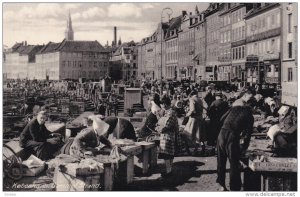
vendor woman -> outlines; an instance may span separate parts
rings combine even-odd
[[[83,157],[85,153],[86,152],[92,149],[96,149],[96,148],[100,147],[101,143],[109,148],[113,147],[111,143],[104,135],[108,130],[110,125],[106,123],[99,118],[95,116],[88,118],[88,127],[84,129],[79,133],[77,135],[71,143],[70,149],[69,150],[69,154],[75,156]]]
[[[162,172],[162,177],[166,177],[172,174],[172,165],[175,152],[175,137],[179,132],[179,128],[178,121],[176,115],[176,113],[172,110],[171,105],[171,101],[169,97],[164,97],[161,102],[161,106],[165,111],[165,113],[163,117],[159,119],[158,124],[159,125],[156,129],[160,132],[160,140],[159,153],[159,157],[160,159],[164,159],[165,165],[165,171]]]
[[[33,154],[42,160],[47,160],[52,159],[57,151],[61,148],[63,144],[60,138],[58,137],[53,137],[50,131],[45,127],[45,123],[47,119],[47,112],[45,111],[41,111],[37,113],[37,117],[32,119],[27,125],[22,132],[20,136],[20,146],[26,150],[27,151]]]

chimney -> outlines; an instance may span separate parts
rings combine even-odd
[[[117,43],[117,27],[115,25],[114,30],[114,45],[118,44]]]
[[[25,41],[25,46],[27,46],[27,41]]]
[[[184,9],[182,12],[182,16],[185,16],[187,13]]]

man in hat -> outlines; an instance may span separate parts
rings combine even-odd
[[[226,113],[229,108],[228,103],[222,99],[222,94],[221,92],[217,92],[215,95],[216,100],[212,102],[211,106],[208,109],[208,115],[210,119],[210,128],[208,132],[207,131],[207,136],[208,140],[207,144],[211,146],[215,146],[218,135],[222,125],[221,121],[221,117]]]

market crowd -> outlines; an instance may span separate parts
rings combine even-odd
[[[165,159],[166,168],[164,176],[172,173],[172,163],[174,156],[183,154],[183,152],[189,155],[197,155],[199,149],[201,146],[200,155],[204,156],[206,152],[206,147],[209,146],[217,155],[217,167],[218,177],[216,182],[219,184],[221,190],[227,190],[225,185],[226,163],[228,159],[230,165],[230,190],[236,191],[241,189],[240,164],[240,157],[245,154],[250,143],[252,133],[260,133],[265,132],[270,140],[269,148],[274,152],[273,156],[288,157],[296,157],[297,149],[297,112],[296,108],[288,106],[281,106],[277,91],[271,96],[263,96],[262,91],[260,86],[249,86],[239,90],[233,85],[226,89],[218,87],[213,84],[209,84],[202,86],[196,83],[166,84],[162,86],[158,83],[153,82],[142,84],[145,94],[149,95],[149,114],[144,125],[140,130],[140,138],[146,139],[156,134],[160,141],[160,158]],[[190,147],[193,147],[194,153],[190,152]],[[178,120],[183,120],[179,124]]]
[[[207,156],[208,146],[217,156],[217,182],[222,190],[227,190],[225,185],[226,163],[228,159],[230,166],[230,190],[237,191],[241,189],[240,164],[240,158],[247,150],[253,133],[265,132],[270,140],[270,148],[274,151],[274,156],[287,157],[295,157],[297,149],[297,110],[289,106],[281,106],[279,98],[275,93],[273,97],[263,97],[260,87],[246,87],[239,90],[234,85],[226,90],[211,84],[201,85],[197,83],[186,82],[180,83],[166,83],[162,85],[156,82],[142,82],[143,95],[148,98],[148,112],[144,125],[136,131],[130,122],[122,118],[115,111],[115,117],[110,117],[111,113],[104,110],[107,106],[100,93],[104,91],[99,87],[89,84],[85,87],[75,83],[64,85],[60,83],[37,84],[24,85],[24,94],[28,92],[29,86],[33,92],[47,88],[50,92],[57,91],[58,96],[64,94],[77,96],[81,95],[93,101],[97,106],[96,114],[88,119],[83,130],[73,139],[62,143],[59,138],[54,139],[44,125],[47,118],[47,111],[41,108],[36,117],[28,123],[21,134],[20,143],[21,147],[31,149],[37,156],[46,160],[51,158],[55,152],[60,149],[65,153],[78,156],[84,156],[87,145],[96,148],[102,143],[112,150],[114,146],[108,138],[109,133],[118,138],[129,139],[136,141],[159,141],[158,157],[164,160],[165,167],[161,173],[163,178],[168,177],[172,174],[173,158],[180,155]],[[112,91],[108,97],[108,103],[114,103],[117,98]],[[7,86],[14,86],[13,82]]]

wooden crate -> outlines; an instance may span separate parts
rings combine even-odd
[[[126,169],[126,181],[127,183],[131,183],[133,182],[134,172],[134,156],[136,156],[142,153],[142,146],[140,145],[131,145],[133,146],[128,146],[122,147],[122,149],[126,154],[127,158]]]
[[[104,163],[102,169],[98,170],[94,170],[78,168],[73,168],[78,164],[68,164],[64,169],[56,168],[54,178],[54,182],[56,185],[56,191],[98,191],[102,190],[107,191],[112,191],[113,189],[114,182],[115,164],[108,163]]]
[[[270,162],[263,162],[253,161],[249,160],[245,162],[248,166],[244,171],[244,191],[297,191],[297,162],[295,158],[275,158],[269,157],[268,160]]]
[[[265,172],[261,174],[261,191],[297,191],[297,173],[289,172]]]
[[[157,147],[155,143],[153,142],[146,142],[142,141],[144,142],[139,142],[135,143],[142,146],[142,151],[143,165],[143,174],[147,174],[149,170],[149,168],[153,169],[157,164]]]
[[[249,160],[249,167],[254,171],[273,172],[297,172],[297,159],[295,158],[275,158],[269,157],[267,162],[253,161]]]

